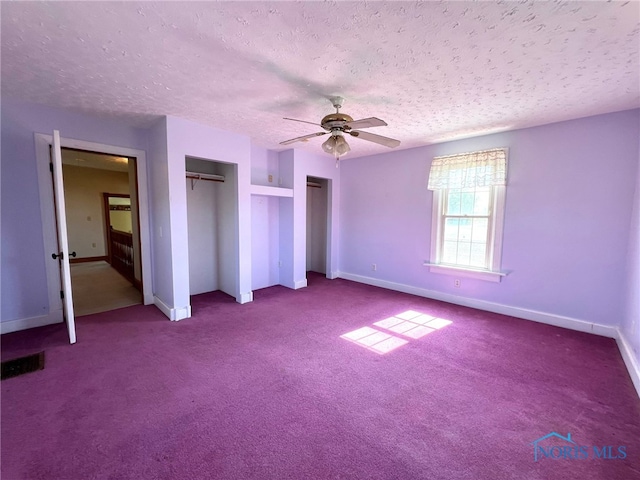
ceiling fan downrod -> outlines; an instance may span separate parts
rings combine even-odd
[[[336,109],[336,113],[339,113],[339,109],[342,108],[344,102],[344,98],[339,96],[335,96],[337,97],[331,97],[331,100],[332,104]]]

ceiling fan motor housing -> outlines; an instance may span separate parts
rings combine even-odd
[[[349,130],[351,128],[345,124],[354,120],[351,116],[338,112],[327,115],[322,119],[321,124],[322,128],[328,131],[331,131],[335,129],[345,130]]]

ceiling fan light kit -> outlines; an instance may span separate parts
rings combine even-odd
[[[344,134],[340,131],[336,131],[331,134],[329,139],[325,141],[322,145],[323,150],[327,153],[331,154],[338,158],[347,154],[351,149],[350,147],[344,138]]]
[[[288,145],[299,141],[305,142],[314,137],[329,134],[331,135],[322,145],[322,149],[327,153],[333,155],[336,159],[336,167],[340,157],[346,155],[351,149],[351,148],[344,137],[345,133],[358,138],[380,144],[388,147],[393,148],[399,145],[400,141],[390,138],[357,130],[351,130],[354,128],[367,128],[379,126],[387,126],[386,122],[375,117],[372,117],[354,121],[352,117],[339,111],[344,101],[343,97],[333,97],[331,100],[336,112],[325,116],[321,121],[320,125],[325,131],[302,136],[281,142],[280,145]],[[311,122],[284,117],[285,120],[289,120],[314,124]]]

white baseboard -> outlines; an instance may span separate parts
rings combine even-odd
[[[191,307],[192,306],[188,305],[180,308],[173,309],[174,314],[174,318],[172,318],[173,321],[177,321],[191,317]]]
[[[556,326],[582,332],[590,333],[611,338],[618,338],[618,331],[616,327],[592,323],[573,318],[532,310],[465,297],[458,296],[378,279],[341,272],[339,276],[344,279],[428,298],[496,313]]]
[[[178,321],[187,318],[191,317],[191,305],[179,308],[172,308],[167,305],[160,299],[156,296],[154,296],[154,304],[158,308],[172,321]]]
[[[296,290],[302,288],[307,287],[307,280],[305,277],[305,279],[292,282],[292,283],[281,283],[279,284],[288,288]]]
[[[236,298],[236,302],[240,304],[243,304],[248,303],[253,301],[253,292],[251,291],[247,293],[242,293],[238,296]]]
[[[57,310],[59,311],[51,312],[47,315],[23,319],[19,319],[2,322],[0,324],[0,334],[10,333],[14,332],[63,322],[64,320],[62,310]]]
[[[637,393],[640,398],[640,366],[631,346],[623,332],[619,330],[619,334],[616,340],[622,357]]]

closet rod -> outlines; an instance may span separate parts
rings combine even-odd
[[[189,178],[191,181],[191,189],[193,190],[195,185],[198,180],[203,180],[219,182],[225,182],[225,177],[221,175],[209,174],[199,173],[186,171],[186,178]]]
[[[307,182],[307,186],[309,187],[318,188],[322,188],[322,185],[320,183],[314,182]]]
[[[205,180],[221,182],[225,182],[225,177],[221,175],[209,174],[192,172],[186,171],[186,177],[189,178],[199,180]]]

